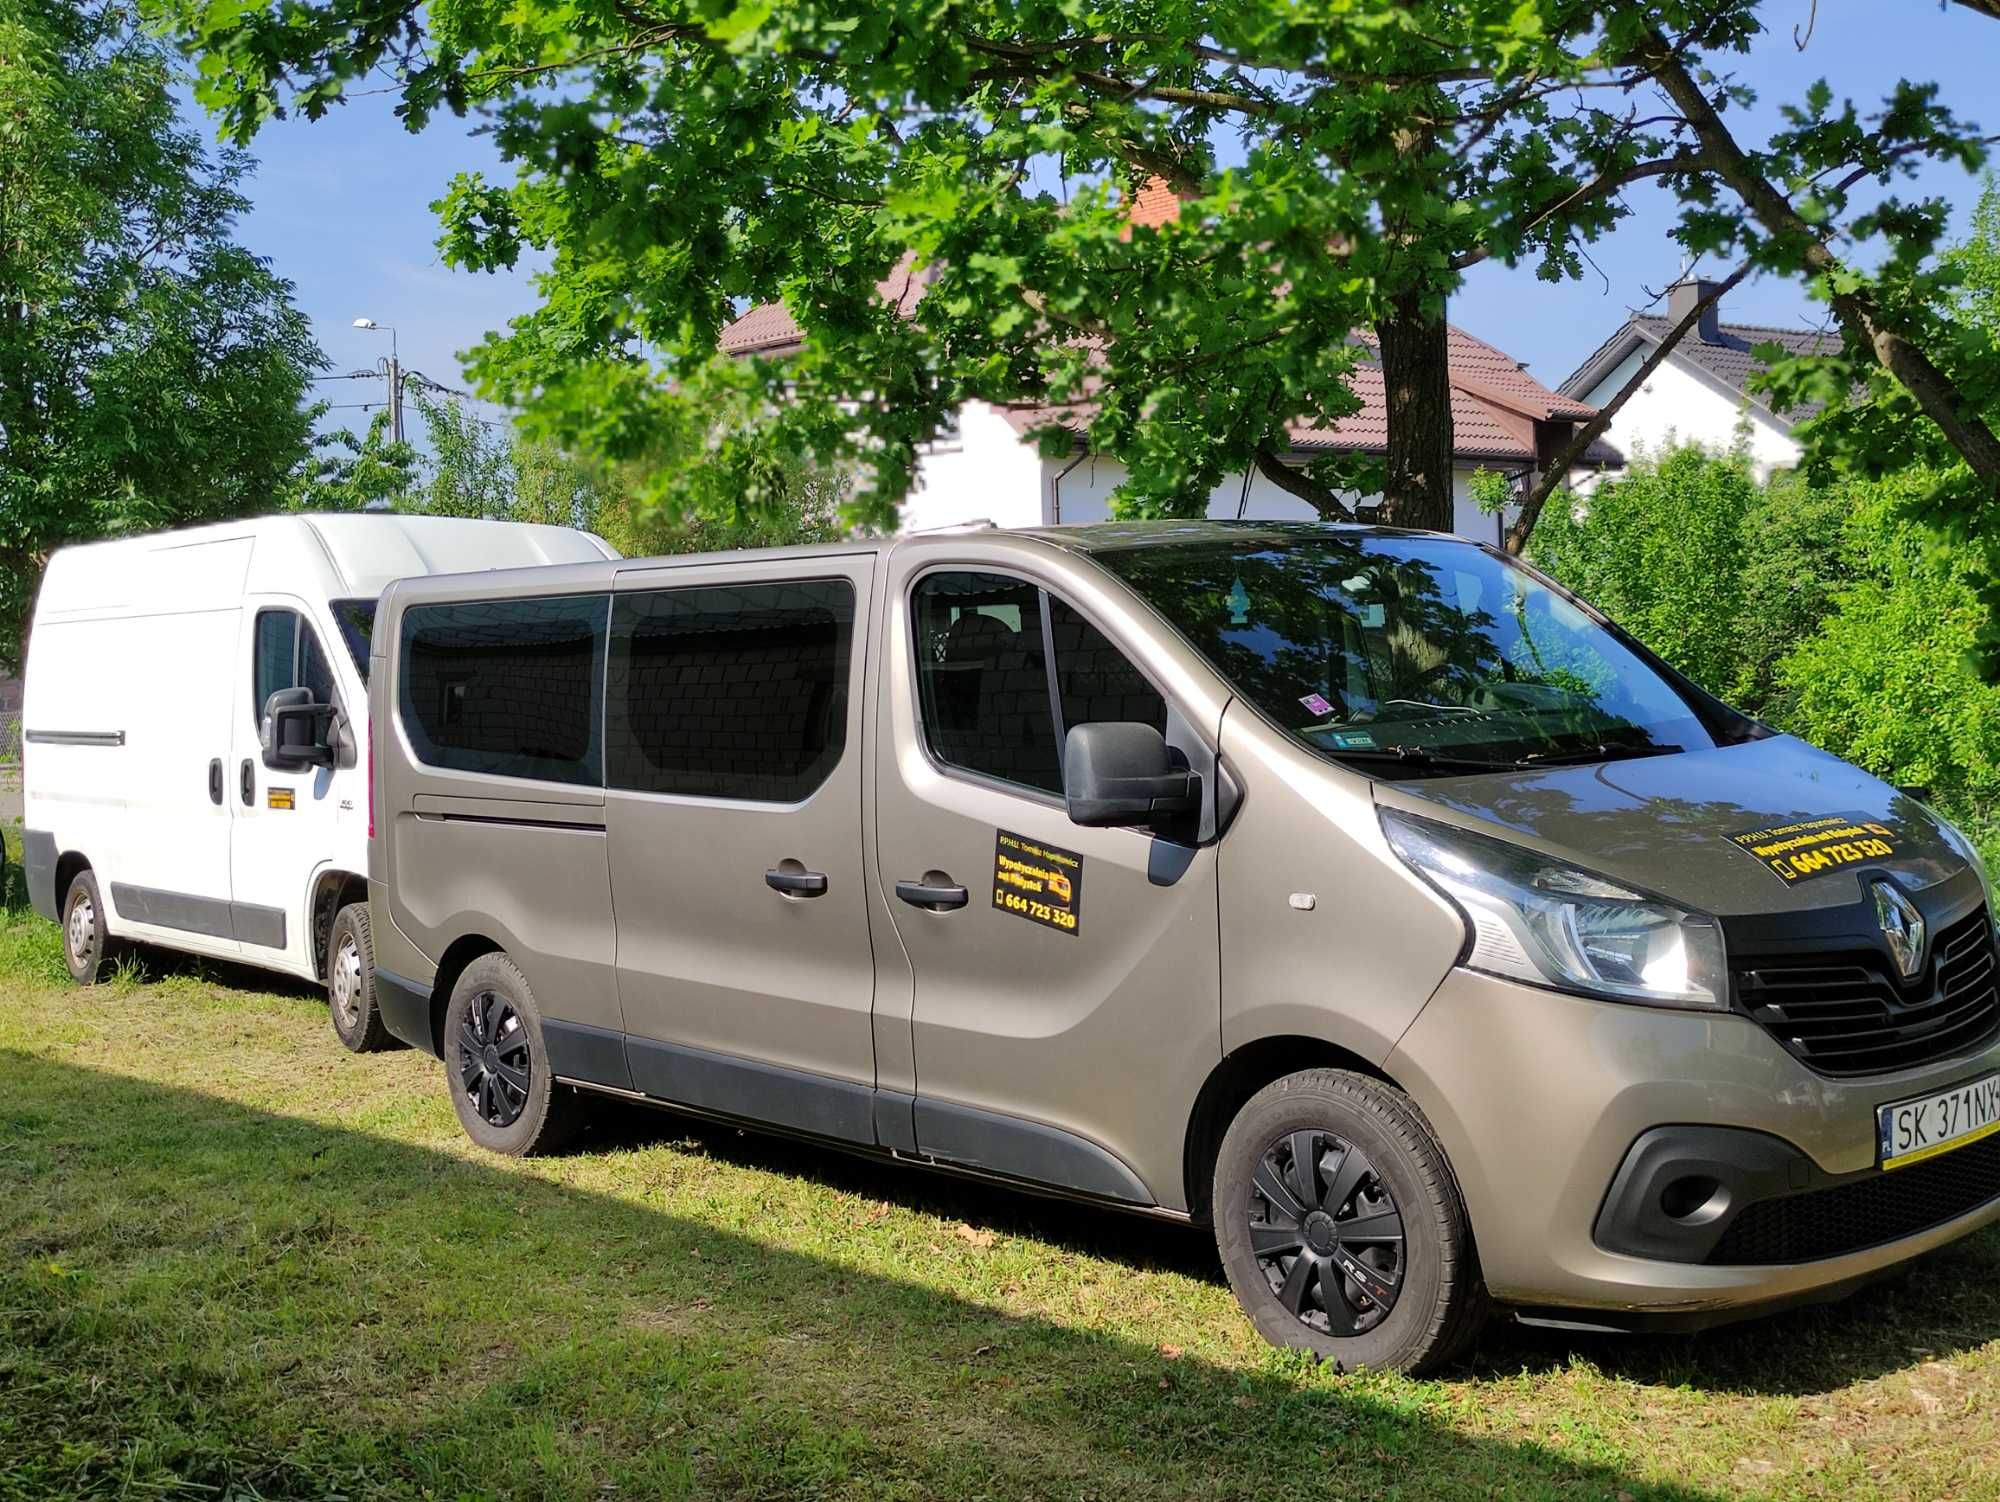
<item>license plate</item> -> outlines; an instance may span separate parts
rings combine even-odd
[[[2000,1072],[1928,1096],[1878,1107],[1878,1141],[1882,1168],[1892,1169],[1928,1159],[2000,1132]]]

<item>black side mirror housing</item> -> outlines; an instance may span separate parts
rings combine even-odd
[[[311,767],[333,767],[336,757],[333,741],[335,706],[314,702],[309,688],[297,687],[274,691],[266,701],[260,721],[261,758],[267,768],[279,771],[299,771]]]
[[[1072,726],[1067,735],[1064,758],[1066,808],[1073,823],[1089,827],[1153,825],[1200,812],[1202,780],[1151,725],[1129,722],[1099,722]]]

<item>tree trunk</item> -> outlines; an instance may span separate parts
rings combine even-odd
[[[1413,290],[1392,297],[1389,314],[1376,324],[1386,398],[1387,452],[1380,520],[1389,525],[1449,531],[1454,525],[1453,472],[1454,439],[1448,361],[1448,330],[1442,312],[1426,313],[1421,292]]]

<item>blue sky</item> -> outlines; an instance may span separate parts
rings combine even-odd
[[[261,166],[249,190],[255,206],[239,227],[243,240],[291,280],[324,348],[339,370],[366,368],[387,351],[387,337],[351,328],[359,315],[396,326],[404,364],[451,385],[463,384],[457,354],[534,303],[529,277],[458,272],[442,265],[434,246],[436,224],[428,206],[457,170],[505,174],[489,144],[473,133],[475,122],[443,118],[418,137],[403,131],[384,96],[357,98],[318,123],[287,120],[267,126],[252,146]],[[1782,0],[1766,10],[1771,31],[1741,64],[1738,75],[1758,91],[1763,122],[1820,76],[1867,109],[1899,77],[1940,82],[1946,100],[1992,134],[2000,130],[2000,25],[1941,0],[1820,0],[1815,20],[1811,0]],[[1666,194],[1643,187],[1632,194],[1635,214],[1594,255],[1603,275],[1554,285],[1538,281],[1530,269],[1476,268],[1450,310],[1453,321],[1510,353],[1553,386],[1625,318],[1673,278],[1681,260],[1665,235],[1673,219]],[[1796,283],[1766,278],[1735,290],[1724,307],[1731,321],[1816,326],[1821,317]],[[1926,186],[1951,198],[1963,222],[1979,186],[1960,172],[1933,170]],[[342,381],[320,388],[338,404],[381,399],[383,382]],[[369,414],[345,409],[332,416],[361,428]],[[1793,45],[1793,27],[1814,26],[1804,51]]]

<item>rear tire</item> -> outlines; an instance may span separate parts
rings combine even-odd
[[[337,1037],[348,1050],[357,1053],[381,1051],[393,1041],[383,1023],[376,1002],[372,935],[366,903],[351,903],[338,910],[328,937],[327,974],[331,1023]]]
[[[111,976],[127,947],[109,936],[104,902],[93,871],[85,867],[72,879],[63,906],[63,943],[65,962],[74,981],[81,986],[92,986]]]
[[[1489,1308],[1466,1213],[1445,1153],[1422,1113],[1405,1093],[1348,1070],[1316,1069],[1287,1076],[1266,1087],[1245,1104],[1225,1134],[1215,1169],[1212,1204],[1218,1249],[1231,1287],[1260,1333],[1275,1345],[1306,1350],[1347,1370],[1364,1367],[1420,1374],[1449,1363],[1475,1340]]]
[[[559,1152],[574,1140],[583,1123],[583,1105],[571,1088],[557,1085],[551,1073],[539,1009],[523,972],[504,954],[495,952],[477,957],[459,977],[446,1011],[442,1050],[451,1099],[466,1133],[477,1145],[512,1157]]]

